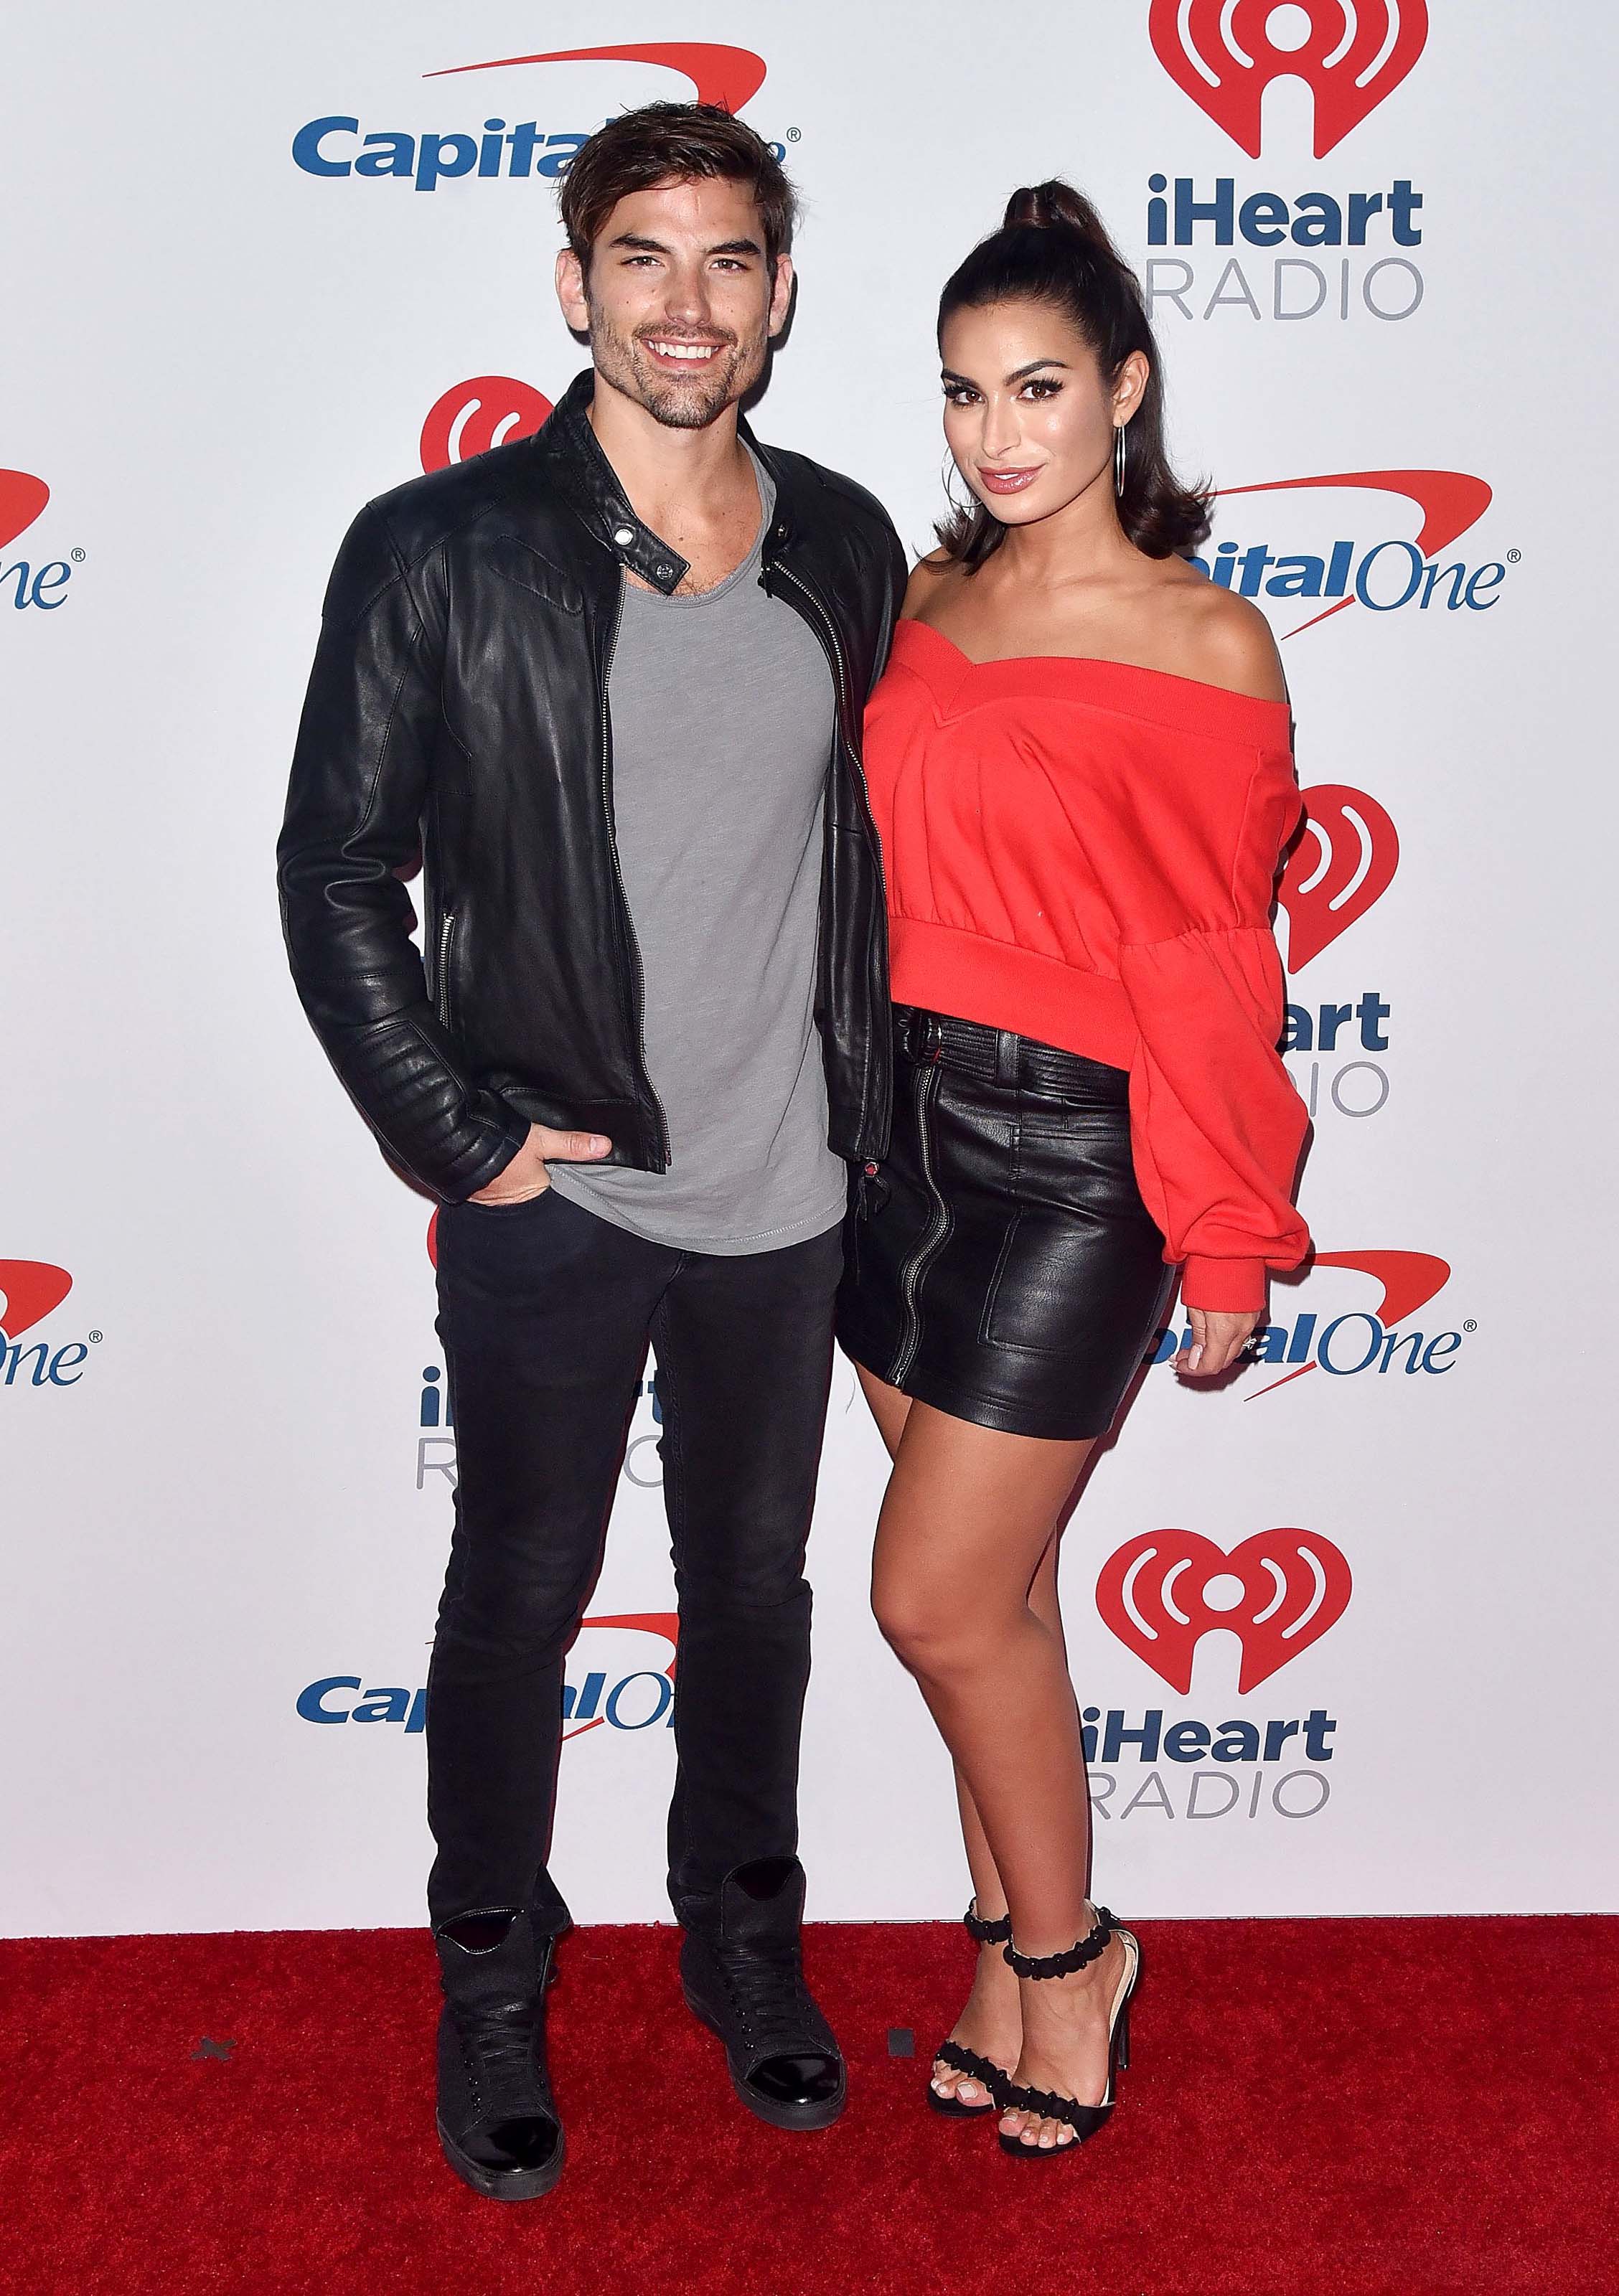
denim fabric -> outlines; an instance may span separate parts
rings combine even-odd
[[[678,1775],[669,1821],[669,1889],[677,1914],[691,1926],[717,1919],[719,1885],[738,1864],[795,1853],[799,1734],[809,1667],[810,1593],[802,1570],[830,1382],[833,1305],[842,1259],[838,1229],[780,1250],[737,1257],[680,1252],[598,1218],[554,1189],[520,1206],[448,1206],[439,1220],[440,1322],[457,1434],[456,1522],[428,1685],[429,1818],[438,1850],[428,1889],[434,1926],[481,1907],[528,1906],[542,1932],[564,1927],[568,1915],[547,1866],[561,1733],[563,1660],[593,1589],[648,1341],[655,1349],[663,1425],[661,1452],[680,1620],[674,1714]]]

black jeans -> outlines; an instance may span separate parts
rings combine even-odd
[[[674,1711],[678,1775],[669,1822],[669,1894],[681,1921],[703,1927],[727,1872],[756,1858],[794,1854],[799,1737],[809,1667],[810,1593],[802,1572],[831,1377],[833,1306],[842,1259],[839,1229],[781,1250],[736,1257],[682,1252],[637,1238],[552,1191],[517,1207],[447,1207],[439,1218],[440,1323],[457,1435],[456,1522],[430,1675],[427,1720],[430,1824],[438,1847],[428,1896],[434,1926],[473,1910],[527,1905],[544,1931],[565,1926],[567,1912],[546,1867],[561,1735],[563,1661],[592,1590],[649,1339],[657,1355],[664,1487],[680,1617]]]

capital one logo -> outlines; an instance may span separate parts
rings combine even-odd
[[[1175,84],[1251,158],[1261,155],[1262,101],[1270,84],[1285,77],[1302,81],[1314,97],[1314,157],[1325,157],[1400,85],[1422,54],[1428,31],[1426,0],[1301,0],[1301,4],[1273,5],[1272,0],[1151,0],[1147,27],[1155,54]]]
[[[637,1731],[672,1719],[673,1687],[677,1670],[678,1613],[657,1612],[593,1616],[585,1620],[570,1661],[570,1677],[563,1692],[564,1742],[602,1727]]]
[[[72,1289],[73,1278],[68,1270],[52,1264],[17,1259],[0,1259],[0,1387],[9,1390],[20,1384],[39,1390],[77,1385],[92,1344],[100,1341],[101,1332],[92,1331],[86,1339],[61,1343],[37,1337],[25,1347],[22,1339],[60,1306]]]
[[[1330,945],[1379,899],[1392,882],[1399,860],[1399,841],[1393,821],[1379,802],[1364,791],[1344,784],[1319,784],[1302,791],[1305,821],[1279,882],[1277,899],[1288,918],[1288,970],[1296,973]]]
[[[364,129],[358,114],[326,114],[307,121],[292,138],[292,159],[302,174],[323,180],[395,181],[428,194],[457,179],[556,182],[589,135],[588,128],[557,129],[536,118],[514,121],[494,116],[447,129]],[[678,74],[698,99],[736,113],[757,92],[766,75],[765,62],[750,50],[705,42],[655,42],[519,54],[431,71],[422,77],[430,80],[542,66],[622,63],[649,65]],[[521,108],[529,99],[525,81],[511,83]]]
[[[588,1616],[569,1660],[570,1676],[563,1689],[563,1742],[602,1727],[636,1733],[661,1722],[671,1722],[678,1620],[673,1611]],[[319,1726],[384,1723],[400,1726],[405,1735],[423,1734],[426,1724],[426,1686],[367,1685],[360,1675],[320,1677],[303,1687],[294,1703],[300,1718]],[[576,1666],[584,1669],[578,1680],[571,1678]]]
[[[737,47],[699,41],[604,46],[526,54],[441,70],[423,76],[431,78],[528,65],[596,62],[639,62],[666,68],[684,76],[691,84],[696,101],[737,113],[763,84],[767,68],[757,53]]]
[[[0,1334],[12,1343],[61,1304],[72,1288],[73,1278],[68,1271],[53,1265],[26,1260],[0,1259]]]
[[[1177,1528],[1146,1532],[1118,1549],[1103,1567],[1095,1590],[1098,1613],[1116,1637],[1181,1694],[1190,1692],[1196,1646],[1204,1635],[1217,1629],[1236,1634],[1242,1650],[1238,1694],[1255,1689],[1327,1631],[1343,1614],[1350,1598],[1352,1581],[1347,1560],[1333,1542],[1312,1531],[1278,1527],[1254,1534],[1227,1553],[1200,1533]]]
[[[0,587],[9,587],[13,606],[20,611],[32,607],[50,611],[65,603],[65,588],[73,570],[68,562],[58,560],[37,563],[21,556],[10,563],[0,562]],[[32,473],[14,469],[0,469],[0,554],[36,522],[49,503],[51,491],[45,481]],[[83,558],[83,551],[75,551],[76,559]]]
[[[1286,520],[1304,511],[1314,519],[1313,496],[1322,491],[1368,495],[1375,512],[1386,512],[1389,496],[1409,503],[1419,514],[1415,539],[1386,535],[1372,541],[1340,535],[1327,543],[1307,531],[1298,537],[1316,545],[1298,552],[1265,541],[1223,540],[1190,562],[1218,585],[1267,605],[1271,602],[1328,603],[1279,635],[1295,636],[1358,603],[1372,612],[1490,611],[1508,570],[1500,560],[1471,566],[1461,557],[1442,565],[1440,557],[1475,524],[1493,498],[1490,484],[1473,475],[1448,471],[1399,469],[1310,475],[1220,488],[1218,501],[1259,496],[1303,496],[1307,500],[1264,505]]]

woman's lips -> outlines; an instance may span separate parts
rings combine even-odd
[[[1039,475],[1038,468],[1022,469],[987,470],[981,467],[977,473],[980,483],[986,492],[998,495],[1011,495],[1023,491],[1030,486]]]

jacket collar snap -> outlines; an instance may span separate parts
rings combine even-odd
[[[587,414],[594,394],[594,369],[587,368],[577,376],[554,410],[542,432],[574,510],[597,541],[624,566],[665,595],[673,594],[689,570],[689,562],[637,518],[589,423]],[[786,475],[768,449],[760,447],[745,421],[739,421],[739,435],[769,471],[777,488],[776,508],[763,544],[765,560],[773,560],[793,540],[793,526],[788,504]]]

